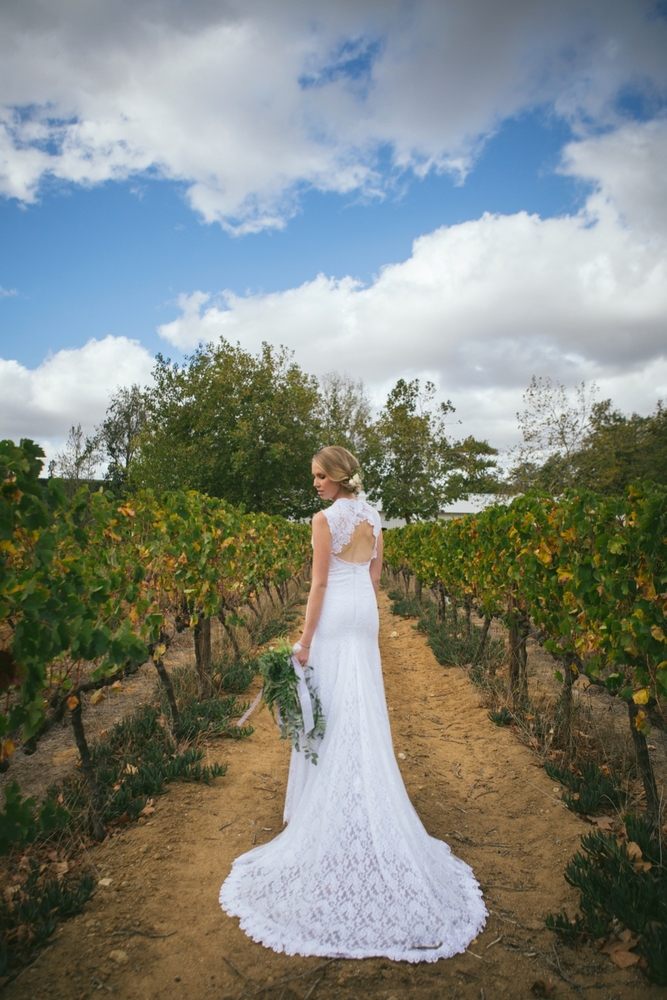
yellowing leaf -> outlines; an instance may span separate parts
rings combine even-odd
[[[15,745],[11,739],[5,739],[2,743],[0,754],[0,759],[4,760],[9,757],[12,756],[15,751]]]
[[[634,871],[643,872],[649,871],[652,867],[651,863],[647,861],[643,858],[642,850],[638,844],[634,842],[629,842],[627,845],[627,849],[631,862],[632,860]]]
[[[614,827],[615,821],[613,817],[607,816],[602,816],[596,817],[586,816],[590,821],[598,826],[602,831],[612,831]]]
[[[649,700],[649,688],[644,688],[637,691],[633,694],[633,700],[635,704],[639,705],[643,705],[648,704]]]
[[[90,700],[90,704],[94,706],[102,702],[106,697],[105,693],[103,689],[99,689],[92,694]]]
[[[658,641],[665,642],[667,639],[662,629],[659,626],[655,625],[651,627],[651,636]]]
[[[67,698],[67,706],[70,711],[74,711],[79,704],[79,699],[74,695]]]
[[[640,955],[629,950],[628,943],[617,941],[612,944],[606,945],[602,950],[608,954],[612,962],[619,968],[624,969],[636,964],[640,961]]]

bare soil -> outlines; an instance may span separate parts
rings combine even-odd
[[[110,995],[123,1000],[232,1000],[255,996],[272,1000],[363,1000],[367,998],[441,1000],[585,996],[590,1000],[664,996],[635,969],[618,970],[605,955],[586,945],[578,952],[562,947],[544,927],[545,912],[576,908],[577,898],[563,878],[564,868],[590,824],[570,813],[560,801],[561,790],[549,780],[533,753],[508,730],[492,725],[476,691],[462,670],[441,667],[412,623],[392,617],[386,595],[381,596],[381,646],[395,748],[408,792],[430,834],[444,839],[472,866],[482,886],[490,914],[486,928],[464,954],[432,964],[412,965],[380,959],[330,961],[276,954],[247,938],[217,904],[219,888],[237,855],[279,834],[290,751],[266,711],[254,715],[255,734],[244,742],[213,741],[206,747],[208,760],[229,764],[227,774],[209,786],[173,783],[157,801],[157,812],[143,825],[135,825],[88,851],[88,863],[102,882],[79,916],[62,923],[47,949],[4,992],[10,1000],[75,1000]]]

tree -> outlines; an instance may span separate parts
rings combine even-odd
[[[655,411],[651,416],[646,430],[645,445],[645,452],[646,478],[667,486],[667,413],[662,400],[658,400]]]
[[[136,486],[148,486],[159,492],[171,488],[192,488],[252,510],[303,518],[316,508],[310,469],[311,457],[318,449],[320,434],[318,418],[319,395],[316,378],[303,373],[286,349],[276,350],[265,343],[256,356],[223,340],[200,348],[180,366],[158,355],[154,373],[155,387],[147,393],[148,413],[130,469],[130,480]]]
[[[590,428],[591,415],[597,388],[594,382],[588,389],[584,381],[575,387],[573,401],[563,385],[548,378],[533,376],[523,399],[526,408],[517,415],[524,442],[514,451],[515,463],[510,475],[513,486],[522,491],[536,487],[552,492],[559,492],[577,482],[576,457]]]
[[[321,425],[321,440],[323,446],[340,445],[349,450],[363,461],[368,445],[369,430],[371,423],[371,404],[362,380],[354,380],[347,373],[329,372],[320,378],[320,396],[319,417]]]
[[[387,518],[404,518],[408,524],[413,520],[435,517],[440,509],[443,491],[444,454],[447,449],[445,426],[446,414],[454,410],[450,402],[441,403],[434,412],[431,408],[435,394],[435,385],[426,381],[423,391],[417,378],[409,382],[400,379],[389,394],[386,404],[373,428],[369,447],[365,483],[369,499],[380,504],[383,512]]]
[[[591,415],[589,431],[583,442],[582,447],[575,457],[577,483],[609,496],[622,494],[631,483],[646,480],[667,484],[667,413],[659,400],[654,414],[645,418],[635,413],[628,416],[613,408],[612,400],[608,399],[596,404]]]
[[[122,490],[127,478],[129,469],[137,451],[140,434],[147,420],[148,414],[148,398],[137,383],[129,387],[120,387],[112,397],[103,422],[96,430],[97,441],[109,462],[105,478],[113,488]]]
[[[447,445],[445,452],[445,463],[447,470],[446,484],[444,492],[445,498],[451,501],[466,497],[471,493],[494,494],[502,491],[503,486],[498,473],[498,464],[493,457],[498,454],[498,450],[485,441],[478,440],[471,435],[464,439]]]
[[[75,488],[82,482],[94,479],[97,467],[102,459],[96,437],[84,436],[81,424],[71,427],[63,452],[57,454],[48,467],[48,475],[52,478],[61,478],[70,481]]]

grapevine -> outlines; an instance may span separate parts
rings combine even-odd
[[[580,671],[628,704],[628,713],[647,798],[647,815],[656,822],[660,804],[645,739],[649,731],[649,713],[655,711],[664,721],[667,692],[667,488],[648,484],[632,487],[624,498],[604,498],[585,490],[571,490],[557,500],[537,493],[516,498],[508,507],[497,506],[449,525],[438,523],[416,524],[386,532],[385,561],[395,572],[412,573],[421,584],[441,589],[452,602],[475,601],[484,615],[503,617],[510,630],[510,676],[516,708],[525,694],[525,676],[513,671],[512,658],[523,642],[525,671],[525,640],[530,620],[544,633],[546,648],[562,659],[566,706],[573,677]]]
[[[44,488],[38,481],[44,453],[32,442],[0,442],[0,683],[6,700],[0,715],[0,765],[6,768],[15,749],[13,735],[18,729],[28,751],[58,721],[70,712],[84,773],[89,782],[92,827],[96,838],[104,835],[96,787],[81,716],[81,695],[107,686],[151,659],[164,685],[172,712],[172,728],[178,730],[179,711],[163,658],[176,632],[199,627],[217,615],[225,627],[242,622],[240,612],[266,588],[279,588],[303,571],[310,555],[308,526],[265,515],[242,513],[224,502],[194,492],[174,491],[158,499],[146,491],[121,504],[106,491],[89,495],[85,487],[69,502],[53,480]]]

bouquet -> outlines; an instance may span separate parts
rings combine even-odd
[[[291,646],[284,640],[258,658],[259,671],[263,681],[262,697],[276,721],[281,731],[281,739],[289,738],[296,751],[303,749],[305,755],[313,764],[317,764],[316,743],[325,733],[325,722],[321,704],[312,680],[312,666],[303,668],[295,657]]]

